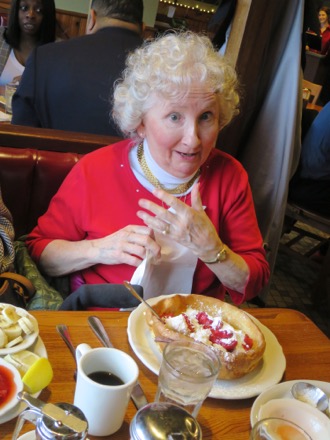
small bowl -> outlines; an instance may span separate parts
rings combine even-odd
[[[330,419],[322,412],[308,404],[291,398],[280,398],[271,400],[262,405],[259,410],[258,417],[259,420],[271,417],[275,417],[285,419],[294,423],[306,431],[313,440],[330,440]]]
[[[5,359],[0,358],[0,378],[1,384],[0,388],[2,389],[2,383],[6,384],[6,389],[8,385],[8,394],[4,397],[0,397],[0,417],[8,412],[15,406],[19,403],[17,396],[18,393],[23,390],[23,383],[20,374],[16,368],[12,365],[4,360]]]
[[[267,439],[288,440],[312,440],[308,433],[294,423],[290,421],[284,419],[272,417],[271,418],[261,419],[253,426],[250,437],[250,440],[263,440]]]

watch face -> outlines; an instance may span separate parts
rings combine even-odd
[[[219,262],[225,261],[227,257],[227,252],[225,246],[217,255],[216,261],[217,260]]]

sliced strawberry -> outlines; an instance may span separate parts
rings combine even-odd
[[[213,344],[217,344],[222,346],[223,347],[228,351],[233,351],[237,344],[237,340],[233,338],[233,332],[226,330],[222,330],[218,329],[220,330],[213,330],[209,338],[209,339]]]
[[[253,339],[248,336],[250,335],[245,334],[244,338],[244,342],[242,344],[243,348],[247,351],[253,346]]]
[[[230,352],[234,350],[237,345],[237,340],[233,339],[230,340],[222,339],[220,343],[220,345],[226,349],[226,350]]]
[[[233,333],[232,331],[224,330],[216,328],[211,331],[212,336],[216,337],[217,338],[224,339],[228,339],[233,337]]]
[[[193,333],[195,331],[194,327],[189,318],[184,312],[183,314],[182,314],[184,318],[188,328],[191,333]]]
[[[199,324],[203,326],[204,329],[210,328],[212,326],[213,320],[209,318],[206,312],[199,312],[198,314],[197,312],[196,318]]]

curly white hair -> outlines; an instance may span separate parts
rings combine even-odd
[[[225,58],[218,53],[207,36],[197,34],[189,31],[180,33],[172,32],[164,35],[151,41],[147,41],[140,47],[128,56],[122,78],[116,81],[113,100],[113,118],[124,135],[140,141],[137,129],[141,123],[144,115],[152,106],[154,95],[161,94],[164,98],[179,99],[189,92],[189,87],[198,84],[204,85],[208,90],[212,90],[216,95],[220,105],[220,128],[226,126],[238,112],[239,99],[237,75],[233,67],[229,65]]]

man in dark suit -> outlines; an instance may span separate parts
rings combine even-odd
[[[142,44],[143,0],[92,0],[86,26],[86,35],[62,42],[58,42],[38,47],[32,54],[28,61],[19,86],[12,103],[13,113],[12,124],[108,135],[119,135],[111,118],[111,105],[114,81],[119,78],[124,68],[127,54]]]

